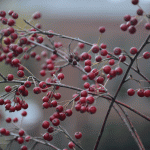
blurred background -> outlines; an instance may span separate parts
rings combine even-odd
[[[106,27],[106,32],[102,36],[101,43],[105,43],[109,52],[113,51],[114,47],[120,47],[128,52],[131,47],[135,47],[139,48],[144,41],[148,34],[144,27],[145,20],[138,26],[136,34],[131,35],[127,32],[124,32],[119,29],[120,24],[124,23],[123,16],[127,14],[134,16],[138,8],[138,6],[131,5],[131,0],[58,0],[60,1],[52,0],[0,0],[0,10],[4,10],[7,12],[12,9],[19,14],[19,18],[17,22],[19,26],[24,25],[23,19],[29,20],[33,13],[37,11],[41,12],[42,16],[41,20],[37,22],[42,23],[42,29],[46,31],[48,30],[52,30],[57,33],[79,38],[92,43],[96,43],[100,35],[98,29],[101,25]],[[66,128],[69,134],[73,137],[75,132],[80,131],[84,134],[81,140],[76,140],[86,150],[92,150],[103,122],[104,118],[110,104],[105,99],[98,99],[95,105],[97,106],[97,113],[93,115],[87,113],[81,114],[73,109],[73,113],[72,117],[66,119],[65,122],[61,122],[62,126]],[[138,149],[137,145],[126,127],[114,110],[112,110],[108,120],[102,140],[99,146],[99,150],[134,150]],[[22,128],[25,129],[28,134],[32,136],[39,136],[45,132],[41,127],[42,120],[48,120],[50,115],[54,112],[54,109],[42,110],[42,98],[45,94],[34,95],[31,88],[29,94],[25,99],[29,105],[28,111],[28,116],[24,118]],[[117,98],[118,100],[127,104],[148,116],[150,116],[150,98],[140,98],[136,96],[131,97],[127,96],[127,88],[139,89],[139,84],[133,81],[128,81],[122,88]],[[127,112],[142,140],[146,150],[150,150],[150,123],[140,117],[125,109]],[[81,79],[82,73],[76,69],[71,67],[68,67],[63,70],[65,77],[63,83],[78,87],[83,88],[83,82]],[[44,80],[39,74],[41,63],[30,58],[27,62],[24,59],[24,64],[35,74],[42,80]],[[1,117],[0,127],[11,127],[11,125],[5,124],[6,117],[21,117],[20,113],[16,112],[12,113],[5,112],[4,108],[0,105]],[[52,143],[61,148],[67,147],[68,141],[62,133],[54,136]],[[150,65],[148,60],[139,59],[139,67],[142,73],[146,75],[149,79],[150,73],[149,69]],[[119,81],[121,81],[123,76],[115,78],[108,83],[106,87],[110,93],[113,95],[118,86]],[[60,101],[71,99],[72,95],[75,91],[60,88],[59,92],[63,95]],[[16,71],[8,66],[5,66],[4,63],[0,63],[0,70],[5,76],[9,73],[17,74]],[[140,5],[148,15],[150,12],[150,0],[140,0]],[[46,150],[50,149],[49,147],[39,144],[34,148],[37,150]],[[68,46],[70,41],[64,39],[60,39],[56,37],[55,41],[62,41],[64,46]],[[0,94],[3,94],[5,85],[0,84]],[[137,75],[131,71],[132,76],[139,80],[143,80]],[[14,143],[11,149],[19,149],[19,144]],[[77,43],[74,42],[70,48],[74,49]],[[86,46],[83,51],[88,51],[91,47]],[[43,49],[37,47],[37,51],[40,53]],[[142,86],[148,86],[148,84],[142,81]],[[149,44],[144,51],[149,51]],[[121,65],[121,67],[125,70],[127,66]],[[1,138],[3,143],[5,139]],[[3,149],[6,146],[2,145]],[[29,145],[26,142],[25,145]]]

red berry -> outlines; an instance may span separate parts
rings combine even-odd
[[[65,112],[66,116],[68,116],[68,117],[72,115],[72,110],[71,109],[67,109]]]
[[[108,53],[106,49],[102,49],[100,52],[100,53],[102,56],[106,56]]]
[[[6,16],[6,12],[2,10],[1,12],[0,10],[0,17],[5,17]]]
[[[11,118],[9,116],[7,119],[6,117],[6,122],[9,123],[11,122]]]
[[[18,118],[15,117],[13,120],[14,123],[18,122]]]
[[[149,59],[150,57],[150,52],[144,52],[143,55],[144,60],[145,59]]]
[[[128,27],[126,24],[121,24],[120,27],[122,31],[126,31]]]
[[[31,137],[28,135],[25,137],[25,141],[28,142],[29,142]]]
[[[118,67],[116,69],[115,67],[116,75],[121,75],[123,72],[122,68]]]
[[[51,124],[47,121],[43,121],[42,126],[44,129],[47,129],[50,125]]]
[[[134,90],[130,88],[130,89],[127,90],[127,92],[129,96],[133,96],[135,93],[135,91]]]
[[[31,82],[29,81],[25,81],[24,84],[25,87],[28,88],[31,86]]]
[[[6,129],[4,128],[0,128],[0,132],[3,136],[6,132]]]
[[[106,29],[104,28],[106,27],[101,26],[103,27],[99,27],[99,31],[100,33],[104,33]]]
[[[111,72],[111,67],[107,65],[106,64],[103,68],[104,73],[109,74],[110,70]]]
[[[18,77],[23,77],[24,75],[24,71],[20,70],[17,72]]]
[[[78,47],[81,49],[83,49],[85,45],[83,44],[85,43],[78,43]]]
[[[11,14],[11,16],[15,19],[19,18],[18,17],[18,14],[14,12],[14,13]]]
[[[64,74],[63,73],[59,73],[57,77],[60,81],[60,79],[63,80],[64,78]]]
[[[132,47],[130,50],[130,53],[134,55],[134,53],[135,55],[138,51],[136,47]]]
[[[14,77],[12,74],[8,74],[7,77],[8,81],[12,81]]]
[[[96,113],[97,110],[95,106],[91,106],[88,108],[88,112],[90,112],[92,114]]]
[[[96,62],[101,62],[102,58],[101,56],[96,56],[95,58]]]
[[[139,8],[137,11],[137,15],[142,16],[143,14],[143,10]]]
[[[139,2],[139,0],[132,0],[132,4],[135,5],[137,5]]]
[[[99,51],[100,50],[98,45],[96,44],[94,44],[91,49],[92,49],[93,54],[94,53],[98,53]]]
[[[38,36],[37,39],[37,43],[42,43],[43,41],[43,37],[42,36]]]
[[[6,92],[10,92],[12,90],[11,86],[6,86],[5,89]]]
[[[6,23],[10,26],[13,26],[15,23],[16,22],[12,19],[8,19],[8,23]]]
[[[140,89],[137,91],[137,95],[140,97],[144,97],[144,89]]]
[[[25,131],[23,130],[19,130],[19,135],[22,136],[24,135]]]
[[[58,112],[62,112],[63,110],[63,106],[59,105],[56,107],[56,111]]]
[[[39,87],[35,87],[34,86],[33,91],[35,94],[40,94],[41,92],[41,88]]]
[[[145,25],[145,29],[150,30],[150,23],[146,23]]]
[[[136,32],[136,28],[134,26],[130,26],[128,29],[128,30],[130,34],[134,34]]]
[[[27,113],[28,112],[24,111],[20,114],[25,117],[27,114]]]
[[[115,49],[113,50],[115,55],[120,55],[122,51],[121,50],[119,47],[115,47],[117,48],[113,48]]]
[[[22,137],[18,137],[17,140],[19,144],[20,144],[24,143],[24,139]]]
[[[148,89],[144,91],[144,96],[146,97],[150,97],[150,90]]]
[[[137,21],[136,17],[132,17],[130,21],[130,24],[134,26],[138,23],[138,19]]]
[[[82,133],[80,132],[75,132],[75,137],[76,139],[80,139],[82,137]]]
[[[21,150],[28,150],[27,146],[23,145],[21,146]]]
[[[56,118],[52,120],[52,124],[55,126],[58,126],[60,123],[59,119]]]

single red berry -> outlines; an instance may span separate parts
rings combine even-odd
[[[9,136],[10,135],[10,131],[6,130],[5,136]]]
[[[100,53],[102,56],[106,56],[108,53],[109,52],[105,49],[102,49],[100,52]]]
[[[103,27],[99,27],[99,31],[100,33],[104,33],[106,29],[104,28],[106,27],[101,26]]]
[[[76,145],[72,142],[69,142],[68,145],[70,149],[73,149],[75,146]]]
[[[20,114],[25,117],[27,114],[27,113],[28,112],[24,111]]]
[[[11,41],[10,38],[6,37],[8,38],[4,38],[4,42],[6,45],[10,45]]]
[[[8,19],[8,23],[6,23],[10,26],[11,26],[15,25],[15,21],[12,19]]]
[[[130,50],[130,53],[134,55],[134,53],[135,55],[138,51],[136,47],[132,47]]]
[[[33,19],[37,19],[41,18],[41,13],[39,12],[35,12],[32,16]]]
[[[17,72],[18,77],[23,77],[24,75],[24,71],[20,70]]]
[[[51,103],[53,107],[56,107],[57,105],[57,101],[55,100],[54,99]]]
[[[13,10],[9,10],[8,13],[10,16],[11,16],[14,11]]]
[[[109,74],[110,70],[111,72],[111,67],[109,65],[105,65],[103,68],[104,73]]]
[[[90,112],[92,114],[96,113],[97,110],[95,106],[91,106],[88,108],[88,112]]]
[[[86,72],[90,72],[91,71],[91,67],[89,66],[85,66],[84,69]]]
[[[0,99],[0,105],[3,105],[4,104],[4,100],[2,99]]]
[[[129,26],[128,30],[130,34],[134,34],[136,32],[136,28],[135,27],[131,25],[132,26]]]
[[[12,90],[11,86],[6,86],[5,89],[6,92],[10,92]]]
[[[71,109],[67,109],[65,112],[66,116],[68,116],[68,117],[72,115],[72,110]]]
[[[75,132],[75,137],[76,139],[80,139],[82,137],[82,133],[80,132]]]
[[[12,63],[14,66],[18,66],[20,62],[20,60],[16,58],[15,57],[12,61]]]
[[[24,135],[25,131],[23,130],[19,130],[19,135],[22,136]]]
[[[35,94],[40,94],[41,92],[41,88],[39,87],[35,87],[34,86],[33,91]]]
[[[81,97],[87,97],[87,93],[88,94],[86,90],[82,90],[84,91],[81,91]]]
[[[43,41],[43,37],[42,36],[38,36],[37,39],[37,43],[42,43]]]
[[[143,14],[143,10],[139,8],[137,11],[137,15],[142,16]]]
[[[49,38],[51,38],[55,35],[52,34],[47,35]],[[55,33],[51,30],[49,30],[48,33]]]
[[[130,24],[134,26],[138,23],[138,19],[137,21],[136,17],[132,17],[130,21]]]
[[[116,75],[121,75],[123,72],[122,68],[118,67],[116,69],[115,67]]]
[[[126,60],[126,56],[121,54],[119,57],[119,59],[122,63],[123,62]]]
[[[146,23],[145,25],[145,29],[150,30],[150,23]]]
[[[113,66],[115,64],[115,60],[114,59],[110,59],[109,61],[109,65]]]
[[[144,97],[144,89],[140,89],[137,91],[137,95],[140,97]]]
[[[60,123],[59,119],[56,118],[52,120],[52,124],[55,126],[58,126]]]
[[[88,72],[88,77],[91,81],[92,80],[95,78],[95,73],[91,72],[89,74]]]
[[[135,93],[135,91],[134,90],[130,88],[130,89],[127,90],[127,92],[129,96],[133,96]]]
[[[60,112],[62,113],[59,113],[59,118],[62,122],[63,121],[66,119],[66,114],[64,112]]]
[[[18,137],[17,140],[19,144],[20,144],[24,143],[24,139],[22,137]]]
[[[29,142],[31,138],[28,134],[25,138],[25,141],[28,142]]]
[[[120,28],[122,31],[126,31],[128,27],[126,24],[122,24],[121,23]]]
[[[76,111],[80,111],[81,107],[81,105],[80,104],[76,104],[75,107]]]
[[[125,21],[130,21],[131,17],[130,15],[125,15],[124,18]]]
[[[96,62],[101,62],[102,58],[101,56],[96,56],[95,58]]]
[[[6,129],[4,128],[0,128],[0,132],[3,136],[6,132]]]
[[[7,119],[6,117],[6,122],[9,123],[11,122],[11,118],[9,116]]]
[[[88,89],[90,86],[91,85],[87,82],[84,83],[84,88]]]
[[[57,77],[60,81],[60,79],[63,80],[64,78],[64,74],[63,73],[59,73]]]
[[[1,20],[4,25],[6,25],[8,21],[7,18],[2,18]]]
[[[106,49],[107,47],[107,45],[103,43],[102,42],[100,46],[102,49]]]
[[[27,146],[23,145],[21,146],[21,150],[28,150]]]
[[[98,53],[100,49],[98,45],[96,44],[94,44],[91,49],[92,49],[93,54],[94,53]]]
[[[13,120],[14,123],[18,122],[18,118],[15,117]]]
[[[83,44],[85,43],[78,43],[78,47],[81,49],[83,49],[85,45]]]
[[[63,110],[63,106],[59,105],[56,107],[56,111],[58,112],[62,112]]]
[[[15,19],[19,18],[18,17],[18,14],[14,12],[10,15]]]
[[[137,5],[139,2],[139,0],[132,0],[132,4],[135,5]]]
[[[90,96],[86,97],[86,101],[89,105],[90,104],[94,103],[94,97],[93,96]]]
[[[24,84],[25,87],[28,88],[31,86],[31,82],[29,81],[25,81]]]
[[[143,53],[143,58],[145,59],[149,59],[150,57],[150,52],[147,52],[147,51]]]
[[[8,74],[7,77],[8,81],[12,81],[14,77],[12,74]]]
[[[114,50],[113,50],[115,55],[120,55],[122,51],[121,48],[117,47],[115,47]]]
[[[148,89],[144,91],[144,96],[146,97],[150,97],[150,90]]]
[[[5,17],[6,16],[6,12],[3,10],[1,11],[0,12],[0,17]]]
[[[46,130],[50,133],[54,132],[54,128],[50,126],[50,127]]]
[[[50,123],[49,122],[45,120],[44,122],[43,120],[42,126],[45,130],[46,129],[50,126]]]
[[[86,107],[85,106],[81,106],[80,111],[82,113],[86,112]]]

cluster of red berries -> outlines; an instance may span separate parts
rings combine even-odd
[[[138,89],[137,91],[137,95],[140,97],[145,97],[143,96],[147,97],[150,97],[150,90],[148,89],[144,90],[146,89]],[[133,96],[135,94],[135,90],[130,88],[130,89],[127,90],[127,92],[129,96]]]
[[[139,8],[138,10],[137,8],[137,16],[135,16],[125,15],[124,18],[125,23],[121,24],[120,27],[122,31],[127,31],[128,30],[130,34],[134,34],[136,31],[136,26],[138,25],[139,19],[138,21],[138,16],[140,16],[144,17],[144,13],[143,9]],[[148,22],[146,23],[145,24],[145,28],[146,30],[150,30],[150,23]],[[138,5],[139,1],[140,0],[132,0],[132,4],[134,5]]]

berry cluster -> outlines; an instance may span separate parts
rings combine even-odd
[[[26,150],[30,147],[24,142],[35,141],[47,145],[57,150],[61,150],[51,143],[57,133],[63,133],[68,140],[68,148],[73,149],[78,148],[82,150],[84,149],[73,139],[81,139],[82,135],[80,131],[74,133],[74,138],[72,138],[64,127],[62,126],[64,121],[74,116],[74,111],[80,112],[81,115],[85,113],[93,115],[97,113],[98,105],[95,104],[99,98],[103,98],[111,103],[108,110],[95,146],[94,150],[98,150],[98,145],[101,139],[105,126],[108,117],[112,107],[125,123],[140,147],[141,150],[142,143],[135,129],[123,109],[125,107],[142,117],[150,121],[149,117],[142,114],[136,110],[125,104],[116,100],[119,92],[124,83],[130,80],[133,80],[139,83],[141,87],[139,89],[135,90],[131,88],[126,91],[129,96],[134,96],[136,90],[139,97],[150,97],[150,91],[149,87],[142,87],[141,81],[133,78],[132,75],[128,76],[131,69],[138,74],[148,83],[150,82],[146,76],[141,73],[137,63],[139,59],[150,59],[150,52],[146,51],[142,52],[144,48],[149,42],[149,35],[144,44],[140,48],[132,47],[129,49],[130,54],[122,47],[116,47],[112,50],[109,50],[107,43],[100,42],[101,38],[106,31],[105,26],[100,26],[98,29],[100,36],[97,43],[89,43],[78,38],[74,38],[56,33],[53,30],[43,31],[40,23],[32,25],[29,21],[23,20],[30,29],[18,27],[15,20],[20,16],[15,12],[11,10],[7,13],[4,11],[0,11],[0,22],[2,26],[0,30],[0,62],[4,62],[4,64],[14,69],[15,74],[10,73],[5,75],[1,72],[0,73],[1,80],[0,84],[5,83],[7,84],[4,89],[5,93],[0,96],[0,103],[1,107],[5,107],[5,110],[11,113],[21,111],[22,120],[27,114],[28,104],[25,99],[29,93],[29,88],[36,95],[40,96],[42,92],[44,96],[41,99],[41,108],[46,110],[50,109],[54,110],[52,114],[50,114],[49,118],[43,121],[41,126],[45,132],[41,137],[32,137],[25,132],[25,130],[18,126],[14,131],[4,128],[0,128],[0,136],[13,136],[12,142],[14,140],[21,144],[21,150]],[[71,66],[80,70],[83,74],[80,79],[84,82],[81,88],[68,85],[64,83],[66,76],[62,69],[68,66]],[[136,31],[136,27],[139,21],[138,17],[149,17],[140,7],[137,11],[137,16],[124,15],[124,19],[125,23],[120,26],[121,30],[125,31],[127,30],[133,35]],[[41,75],[39,80],[26,65],[26,61],[30,60],[35,61],[41,65],[39,73]],[[109,92],[107,88],[110,80],[117,79],[120,75],[122,79],[116,92],[113,97]],[[61,88],[67,88],[75,91],[71,98],[65,101],[62,97],[62,93],[58,91]],[[68,39],[70,42],[66,48],[63,43],[54,40],[55,36]],[[9,124],[11,123],[17,126],[19,118],[16,117],[12,118],[8,117],[4,120]],[[32,24],[36,20],[40,19],[42,16],[40,12],[36,12],[31,16]],[[131,4],[139,6],[139,0],[132,0]],[[70,48],[73,40],[77,42],[75,49]],[[150,23],[146,22],[145,27],[148,31],[150,28]],[[39,54],[36,50],[36,47],[41,47],[43,49]],[[123,70],[121,67],[121,63],[127,66],[127,70]],[[84,51],[85,46],[89,47],[89,51]],[[132,67],[136,61],[136,68]],[[114,103],[120,107],[116,108]],[[49,42],[45,42],[47,38]],[[129,64],[126,60],[130,60]]]

